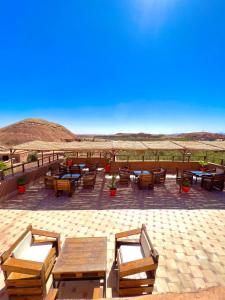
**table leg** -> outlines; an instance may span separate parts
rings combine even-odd
[[[106,298],[106,294],[107,284],[106,273],[105,271],[104,280],[103,293],[103,297]]]

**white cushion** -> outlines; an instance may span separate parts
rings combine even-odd
[[[142,273],[138,273],[131,275],[123,277],[123,278],[127,279],[131,279],[135,280],[136,278],[136,280],[141,279],[147,279],[148,278],[146,273],[144,272],[140,272]]]
[[[27,234],[20,242],[13,251],[12,254],[12,256],[16,258],[20,258],[20,257],[22,254],[23,253],[31,246],[32,240],[32,236],[31,232],[28,232]]]
[[[52,247],[52,244],[46,244],[42,245],[39,244],[35,245],[31,245],[30,247],[26,248],[24,252],[20,253],[19,257],[16,258],[22,259],[34,261],[39,262],[44,262],[50,251]]]
[[[120,248],[121,263],[125,263],[136,260],[141,259],[144,257],[142,253],[142,249],[141,249],[140,245],[121,245]]]

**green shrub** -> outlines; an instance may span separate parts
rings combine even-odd
[[[0,170],[5,170],[3,169],[7,168],[7,165],[2,161],[0,161]]]
[[[25,183],[25,178],[24,177],[20,177],[19,179],[18,177],[17,184],[20,185],[24,185]]]
[[[28,154],[27,161],[29,162],[33,162],[38,160],[38,153],[36,152],[31,152]]]

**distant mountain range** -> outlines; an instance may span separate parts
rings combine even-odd
[[[221,140],[225,140],[225,133],[195,132],[188,133],[168,134],[154,134],[139,132],[141,133],[119,133],[111,135],[76,135],[63,126],[59,124],[40,119],[26,119],[21,121],[5,127],[0,129],[0,145],[5,146],[9,146],[23,143],[35,140],[38,140],[54,142],[68,142],[72,141],[85,139],[90,140],[132,140],[140,141],[145,140],[167,140],[171,139],[176,140]]]
[[[138,141],[149,140],[155,141],[153,140],[184,140],[189,141],[194,140],[192,141],[199,140],[213,141],[218,140],[225,140],[225,134],[221,133],[201,132],[182,133],[168,134],[154,134],[139,132],[141,133],[118,133],[111,135],[79,135],[80,138],[85,137],[85,138],[96,139],[101,139],[122,140],[134,140]]]
[[[73,141],[77,139],[76,135],[67,129],[63,126],[55,123],[40,119],[26,119],[21,121],[5,127],[0,128],[0,145],[10,146],[19,144],[35,140],[38,140],[54,142],[67,141],[65,142]]]

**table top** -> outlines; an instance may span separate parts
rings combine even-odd
[[[106,272],[107,268],[107,237],[87,237],[83,238],[66,238],[64,243],[60,254],[52,271],[53,275],[65,274],[70,274],[86,272]]]
[[[77,166],[81,168],[81,169],[84,168],[85,168],[86,164],[74,164],[72,165],[76,167]]]
[[[62,176],[61,179],[75,179],[80,177],[82,175],[78,174],[66,174]]]
[[[200,171],[191,171],[192,174],[196,176],[200,177],[204,175],[205,176],[210,176],[213,174],[211,173]]]
[[[150,174],[150,172],[146,170],[141,171],[143,170],[136,170],[132,172],[134,173],[133,174],[136,176],[138,176],[142,174],[147,174],[145,175]]]

